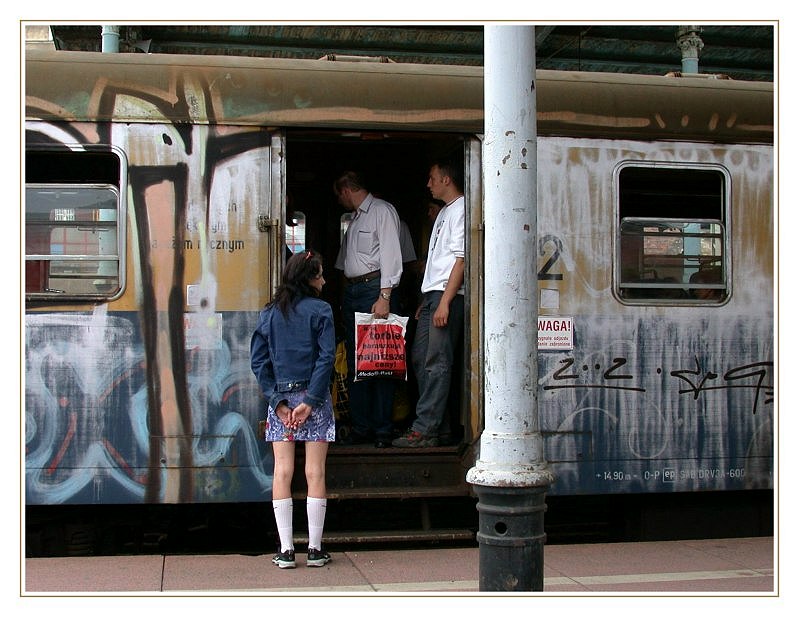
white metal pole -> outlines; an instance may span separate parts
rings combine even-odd
[[[537,314],[536,199],[537,195],[536,100],[534,26],[493,26],[484,28],[485,54],[484,78],[485,132],[483,151],[484,220],[484,429],[481,437],[479,458],[466,475],[478,497],[479,587],[481,591],[543,591],[544,497],[553,477],[545,463],[537,409]]]
[[[485,135],[483,152],[485,240],[484,275],[485,286],[484,311],[484,374],[485,424],[481,439],[479,460],[467,477],[469,483],[492,486],[535,486],[550,482],[551,477],[544,464],[543,447],[537,411],[537,313],[536,200],[537,196],[536,111],[534,26],[485,26]]]

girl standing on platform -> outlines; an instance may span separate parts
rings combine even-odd
[[[295,459],[295,442],[305,442],[305,474],[308,488],[307,509],[309,541],[306,566],[323,566],[332,559],[322,548],[321,540],[323,531],[326,507],[325,465],[329,442],[335,441],[335,425],[330,388],[330,380],[335,358],[335,334],[332,310],[329,304],[319,298],[324,282],[321,257],[309,250],[293,256],[286,263],[282,282],[271,301],[260,314],[259,322],[251,341],[251,367],[267,400],[268,406],[265,440],[272,443],[274,462],[272,501],[281,546],[280,552],[271,559],[280,568],[296,567],[293,539],[293,504],[291,490]]]

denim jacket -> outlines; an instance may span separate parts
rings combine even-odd
[[[312,297],[303,297],[290,308],[286,317],[277,306],[269,306],[261,312],[258,325],[252,336],[250,348],[251,367],[272,410],[286,399],[285,392],[307,390],[303,402],[313,407],[321,405],[330,394],[330,380],[335,358],[335,334],[332,310],[328,302]]]

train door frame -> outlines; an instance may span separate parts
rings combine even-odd
[[[268,235],[272,245],[267,245],[267,250],[271,256],[270,262],[269,285],[268,296],[271,300],[282,278],[284,263],[284,248],[286,244],[286,235],[285,231],[286,221],[287,196],[286,181],[286,138],[284,130],[275,130],[272,134],[270,153],[270,192],[268,204],[259,206],[258,220],[260,232],[273,231]]]
[[[380,131],[379,135],[383,144],[409,139],[429,143],[431,151],[443,143],[449,147],[450,154],[454,153],[454,143],[460,142],[458,156],[462,158],[464,183],[463,190],[466,199],[465,226],[465,250],[467,257],[465,281],[465,309],[468,315],[464,325],[463,340],[464,344],[462,369],[459,382],[455,385],[461,393],[457,415],[464,432],[461,443],[471,444],[477,439],[482,428],[482,376],[480,368],[482,361],[482,264],[483,245],[482,196],[482,136],[467,133],[423,132],[414,134]],[[340,141],[346,150],[355,134],[369,134],[368,130],[351,131],[316,129],[297,129],[284,128],[275,132],[273,139],[273,150],[283,153],[279,160],[273,154],[273,169],[280,170],[280,189],[279,202],[273,187],[272,202],[280,204],[278,250],[274,253],[279,267],[274,274],[276,285],[282,275],[284,261],[280,252],[286,241],[286,222],[288,218],[288,193],[292,191],[290,187],[296,156],[306,156],[293,154],[292,142]],[[425,229],[421,226],[413,231],[415,245],[421,249]],[[307,217],[307,232],[312,238],[314,225],[325,224],[321,220],[316,223]],[[323,191],[329,188],[332,200],[332,185],[321,187]],[[409,211],[406,203],[403,210],[398,206],[400,213]],[[426,255],[419,253],[416,259],[425,259]],[[333,271],[333,263],[327,263],[327,269]],[[437,157],[429,153],[430,163]],[[308,215],[299,202],[298,209]],[[273,181],[274,188],[279,184]],[[426,191],[423,185],[419,189]],[[413,370],[409,363],[408,370]]]
[[[482,157],[483,135],[476,135],[464,140],[464,192],[466,199],[465,222],[466,226],[465,243],[466,258],[465,290],[464,356],[463,391],[468,392],[468,400],[461,402],[461,418],[464,429],[464,441],[471,444],[478,439],[484,425],[484,392],[483,383],[484,349],[483,342],[484,324],[482,307],[484,294],[483,261],[484,253],[483,190],[482,177]]]

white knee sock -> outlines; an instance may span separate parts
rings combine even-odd
[[[281,545],[281,553],[290,550],[294,550],[293,539],[293,502],[291,498],[273,500],[273,508]]]
[[[327,499],[321,498],[307,497],[307,502],[306,506],[307,510],[308,526],[309,540],[308,547],[320,550],[325,518]]]

